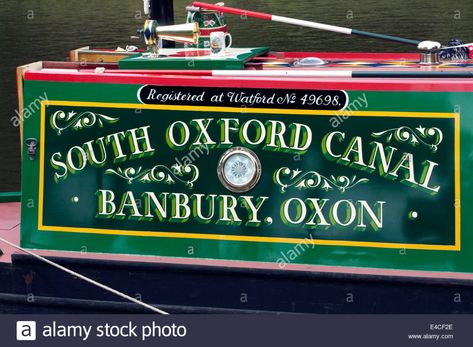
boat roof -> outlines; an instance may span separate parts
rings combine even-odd
[[[360,90],[412,91],[473,91],[473,60],[446,62],[436,65],[423,65],[419,63],[420,53],[377,53],[355,52],[269,52],[247,59],[244,63],[242,69],[218,70],[206,69],[139,69],[122,68],[113,53],[115,49],[97,50],[85,47],[71,52],[71,61],[65,62],[43,61],[19,67],[18,74],[24,80],[89,83],[150,84],[157,83],[170,86],[205,86],[212,87],[237,86],[250,82],[254,88],[287,88],[302,89],[306,88]],[[294,62],[316,58],[323,60],[325,64],[318,66],[295,66]],[[129,52],[125,57],[133,56],[134,52]],[[119,51],[122,60],[124,55]]]

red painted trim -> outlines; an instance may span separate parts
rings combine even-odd
[[[220,26],[222,27],[217,27],[210,29],[199,29],[200,33],[200,37],[209,37],[212,32],[227,32],[227,27],[225,26]]]
[[[91,73],[73,73],[38,71],[26,71],[24,80],[37,81],[95,83],[135,84],[140,85],[150,84],[176,86],[219,87],[225,87],[246,88],[250,86],[256,88],[301,89],[333,89],[379,91],[396,91],[467,92],[473,92],[473,79],[420,79],[402,78],[390,79],[362,78],[358,79],[344,78],[257,78],[201,76],[183,75],[180,70],[180,75],[155,75],[151,73],[105,73],[101,74]]]
[[[205,9],[211,10],[238,15],[240,15],[257,18],[265,20],[272,20],[272,15],[258,12],[250,11],[243,10],[235,8],[210,4],[202,2],[193,2],[192,6],[199,7]]]

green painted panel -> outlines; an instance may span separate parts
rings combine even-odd
[[[32,105],[40,96],[46,99],[43,117],[38,107],[31,107],[31,114],[24,122],[24,137],[41,139],[38,160],[23,160],[22,245],[26,247],[109,253],[149,254],[165,256],[274,262],[284,267],[286,263],[440,271],[473,272],[471,257],[473,249],[471,198],[472,144],[471,95],[467,93],[348,92],[348,107],[343,111],[322,110],[314,97],[314,105],[307,107],[310,91],[304,105],[301,97],[294,105],[237,108],[228,100],[222,100],[213,106],[143,105],[136,98],[141,85],[82,84],[25,81],[25,106]],[[217,175],[218,161],[227,149],[236,146],[251,148],[261,161],[262,174],[257,186],[248,192],[234,193],[223,187]],[[383,163],[381,151],[392,161]],[[205,95],[209,105],[213,90]],[[174,143],[169,133],[174,125]]]
[[[0,203],[5,202],[17,202],[21,201],[21,192],[0,192]]]
[[[135,55],[119,60],[119,69],[150,70],[167,70],[171,69],[176,70],[180,69],[189,70],[240,70],[244,68],[244,63],[254,57],[262,55],[268,52],[270,48],[262,47],[257,48],[243,48],[231,49],[227,55],[223,57],[215,56],[193,56],[187,51],[176,49],[164,49],[163,52],[168,56],[156,58],[145,57],[141,54]],[[196,50],[195,54],[203,54]]]

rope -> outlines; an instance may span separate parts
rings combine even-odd
[[[90,278],[76,272],[54,262],[33,252],[30,251],[10,242],[0,237],[0,241],[12,247],[46,263],[69,274],[79,278],[84,281],[89,283],[123,298],[148,309],[156,313],[164,315],[169,315],[169,313],[153,306],[145,303],[117,290],[96,281]]]

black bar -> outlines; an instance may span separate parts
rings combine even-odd
[[[140,294],[143,301],[172,313],[274,313],[387,314],[445,314],[450,313],[473,314],[473,280],[370,275],[347,273],[331,273],[243,268],[211,266],[100,260],[54,257],[50,259],[75,271],[130,295]],[[43,313],[48,311],[56,313],[104,313],[108,312],[149,313],[140,308],[94,286],[26,255],[14,255],[11,263],[0,263],[0,313]]]
[[[150,0],[150,19],[157,20],[160,25],[174,25],[174,15],[173,0]],[[172,41],[163,40],[163,48],[174,48],[176,43]]]
[[[463,347],[471,345],[471,327],[473,323],[473,317],[468,315],[344,315],[333,317],[322,315],[177,315],[170,316],[146,315],[123,316],[119,315],[80,315],[76,314],[60,315],[28,315],[0,315],[0,332],[2,346],[15,347],[48,347],[61,346],[76,347],[91,346],[110,347],[150,346],[155,347],[206,346],[210,347],[219,346],[231,347],[252,346],[261,346],[284,347],[297,345],[306,346],[375,346],[392,347],[415,346],[456,346]]]
[[[413,45],[417,45],[422,41],[416,40],[403,38],[389,35],[379,34],[360,30],[352,29],[352,35],[364,36],[367,37],[385,40],[390,41],[407,44]]]

